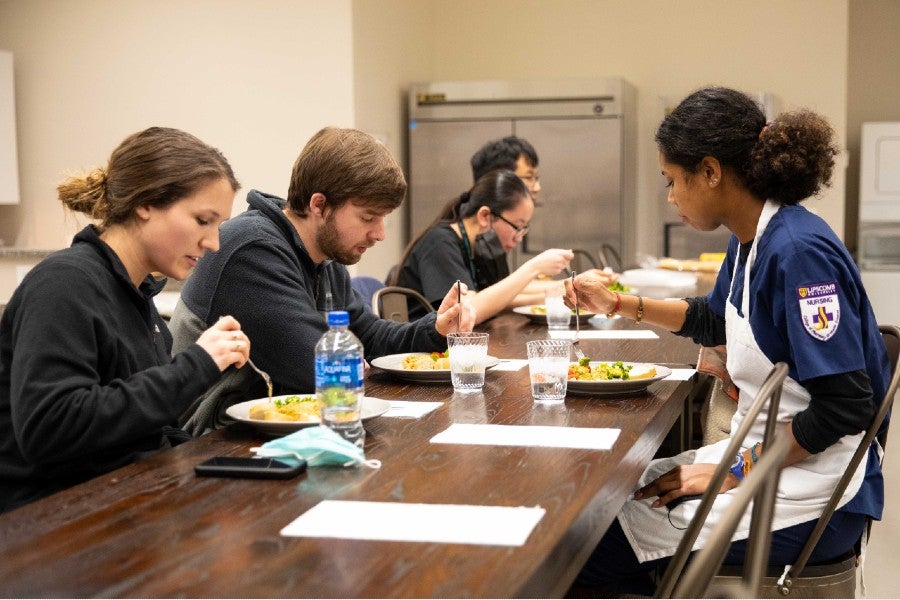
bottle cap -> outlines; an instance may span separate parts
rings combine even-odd
[[[349,315],[347,311],[329,311],[327,315],[327,324],[330,326],[349,326]]]

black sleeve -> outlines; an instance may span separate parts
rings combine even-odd
[[[419,291],[432,305],[435,309],[439,308],[446,294],[458,280],[467,285],[470,290],[478,290],[476,284],[472,279],[468,266],[461,251],[456,234],[449,228],[439,227],[431,231],[421,239],[408,258],[403,270],[409,270],[412,276],[404,277],[405,282],[401,284]]]
[[[707,296],[699,296],[684,299],[689,304],[685,317],[685,321],[682,327],[676,334],[685,337],[691,337],[695,343],[705,346],[716,346],[725,344],[726,340],[725,325],[725,319],[713,311],[709,306],[709,302]]]
[[[846,435],[854,435],[866,429],[871,423],[876,413],[876,409],[873,403],[873,393],[868,375],[865,369],[815,378],[803,383],[811,395],[810,406],[793,417],[792,431],[799,444],[810,453],[815,454],[821,452]]]

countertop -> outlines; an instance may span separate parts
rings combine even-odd
[[[23,258],[43,258],[58,250],[59,249],[40,249],[26,248],[11,246],[0,246],[0,258],[8,258],[12,259]]]

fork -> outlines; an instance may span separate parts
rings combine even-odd
[[[265,382],[267,386],[270,399],[272,397],[273,387],[271,378],[268,373],[262,370],[255,365],[252,360],[248,357],[247,361],[251,368],[259,374]]]
[[[572,344],[572,348],[576,356],[577,361],[580,361],[585,358],[584,352],[580,349],[579,342],[580,327],[578,295],[574,285],[576,272],[573,270],[571,273],[572,288],[575,295],[575,310],[576,332]]]
[[[462,301],[463,299],[461,291],[461,281],[456,279],[456,284],[458,296],[458,303],[460,307],[457,326],[457,331],[461,332],[462,308]]]

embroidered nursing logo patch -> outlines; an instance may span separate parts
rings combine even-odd
[[[838,285],[836,281],[818,283],[797,288],[798,299],[801,317],[806,331],[815,338],[823,341],[827,340],[836,333],[840,319],[840,308],[838,292]]]

